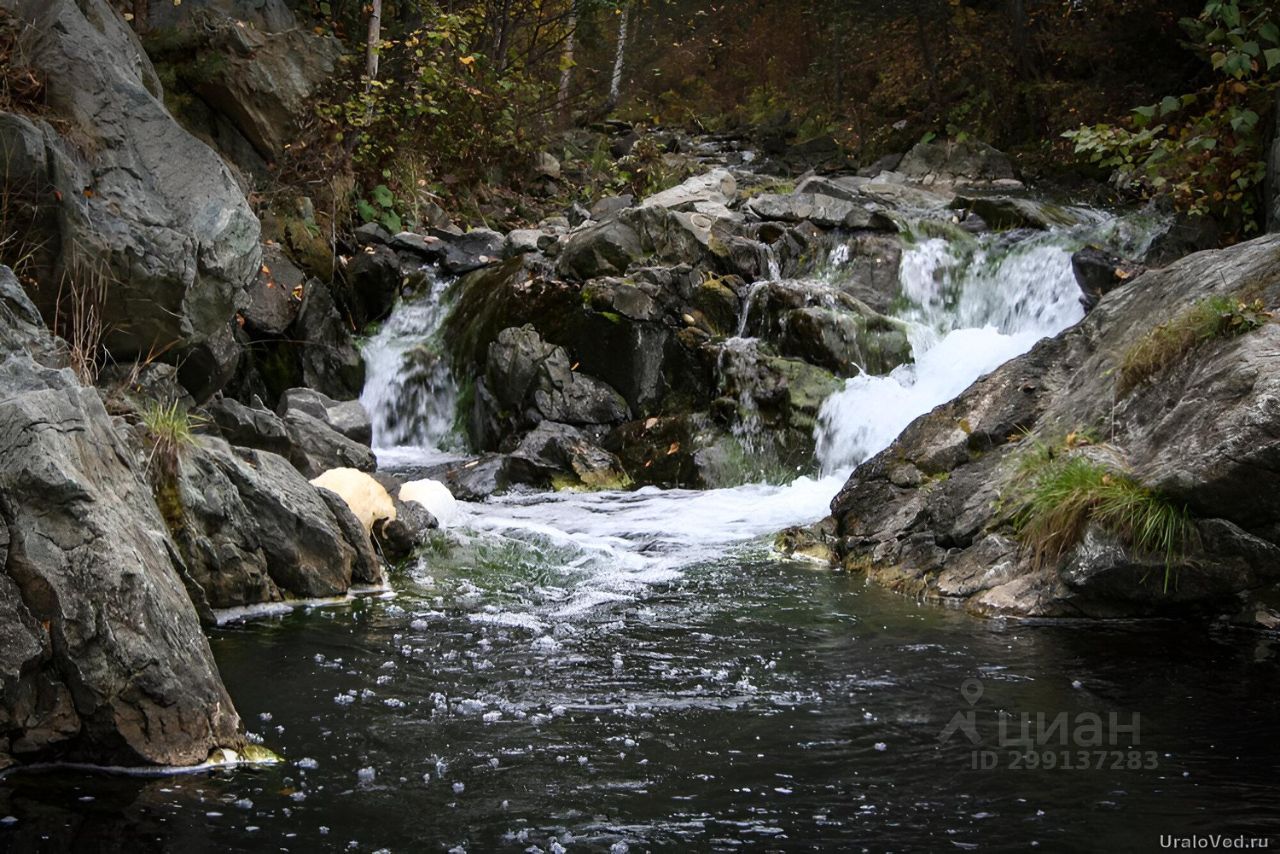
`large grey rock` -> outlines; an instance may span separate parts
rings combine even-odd
[[[693,204],[691,210],[673,210],[661,205],[645,205],[624,210],[608,222],[592,225],[574,232],[565,244],[557,262],[557,270],[563,276],[576,280],[586,280],[602,276],[621,275],[640,265],[670,265],[685,264],[718,267],[715,237],[718,228],[732,222],[732,213],[721,206],[700,210]]]
[[[903,323],[875,312],[863,303],[841,291],[813,281],[786,280],[766,283],[753,288],[747,309],[746,329],[748,333],[774,343],[781,354],[801,358],[844,378],[861,373],[885,374],[897,366],[912,361],[911,349]]]
[[[910,180],[929,185],[933,184],[962,186],[969,185],[996,184],[1010,185],[1016,182],[1016,176],[1011,162],[1006,155],[987,144],[975,140],[922,142],[913,147],[901,160],[896,170]]]
[[[145,11],[143,25],[149,29],[185,29],[203,25],[211,16],[216,19],[224,17],[243,22],[248,27],[268,33],[278,33],[298,28],[298,22],[285,0],[188,0],[176,4],[171,0],[148,0],[144,5]]]
[[[370,473],[376,469],[376,457],[367,445],[354,441],[340,433],[322,419],[297,410],[290,410],[282,417],[290,439],[289,460],[306,478],[313,478],[332,468],[352,468]]]
[[[698,203],[711,203],[721,205],[729,205],[735,200],[737,193],[737,182],[731,173],[724,169],[716,169],[702,175],[691,177],[678,185],[645,198],[641,203],[641,207],[660,207],[672,210],[693,210]]]
[[[191,764],[203,761],[214,747],[241,745],[240,721],[223,686],[180,573],[185,571],[149,490],[94,390],[78,386],[70,372],[53,370],[21,351],[7,351],[0,369],[0,533],[0,682],[0,765],[7,754],[30,760],[64,758],[112,764]],[[16,314],[30,316],[29,306]]]
[[[807,221],[824,228],[868,228],[884,230],[895,230],[893,222],[867,205],[819,194],[762,194],[752,198],[747,204],[747,208],[761,219],[795,223]]]
[[[520,443],[508,459],[506,469],[509,482],[545,488],[598,490],[624,488],[631,484],[618,457],[602,448],[582,431],[568,424],[543,421],[521,439]]]
[[[244,303],[241,312],[246,333],[271,336],[284,336],[298,314],[299,304],[294,296],[295,290],[305,289],[306,277],[277,244],[264,246],[263,263],[257,274],[246,287]]]
[[[487,365],[477,399],[477,418],[482,421],[475,432],[485,440],[483,444],[493,446],[499,437],[549,421],[580,425],[598,425],[621,422],[629,416],[628,405],[619,393],[602,381],[574,370],[564,349],[544,341],[532,325],[502,330],[489,348]]]
[[[49,181],[57,195],[61,266],[83,284],[103,289],[101,305],[106,342],[117,362],[158,352],[183,367],[183,382],[200,398],[229,380],[239,355],[230,330],[234,297],[259,270],[259,223],[225,165],[215,153],[180,127],[165,110],[157,77],[131,29],[105,0],[37,2],[30,0],[5,0],[5,6],[30,25],[26,60],[44,76],[48,105],[57,125],[43,125]],[[55,302],[60,271],[53,270],[36,301],[46,312]]]
[[[356,315],[355,322],[360,326],[383,321],[390,313],[400,292],[403,279],[399,259],[393,250],[385,246],[369,245],[356,252],[346,267],[344,273],[350,295],[350,302]]]
[[[845,555],[884,584],[918,595],[964,600],[979,613],[1109,617],[1190,611],[1235,613],[1241,594],[1274,587],[1280,578],[1280,482],[1273,482],[1280,463],[1280,328],[1273,321],[1236,337],[1199,341],[1188,353],[1173,353],[1152,377],[1129,390],[1117,386],[1117,371],[1134,342],[1149,329],[1215,295],[1280,305],[1280,236],[1270,236],[1224,250],[1195,254],[1166,269],[1148,271],[1105,295],[1084,321],[979,380],[959,398],[914,421],[890,448],[859,466],[832,505]],[[1110,533],[1094,527],[1059,559],[1042,566],[1014,542],[1007,495],[1022,453],[1017,438],[1029,430],[1050,443],[1073,431],[1094,430],[1108,438],[1105,448],[1080,451],[1099,454],[1175,504],[1189,507],[1198,530],[1197,542],[1170,568],[1177,581],[1169,592],[1163,591],[1164,561],[1135,553]]]
[[[293,411],[299,411],[323,421],[336,431],[352,441],[368,446],[372,444],[372,428],[369,414],[358,400],[337,401],[313,389],[297,388],[286,390],[277,409],[282,417]]]
[[[337,399],[352,399],[358,397],[363,387],[365,371],[364,361],[351,340],[350,328],[339,312],[329,287],[322,282],[313,280],[307,285],[293,329],[300,348],[301,375],[305,385]]]
[[[202,438],[197,446],[183,450],[178,480],[181,520],[174,534],[190,571],[213,608],[227,608],[298,598],[324,597],[344,594],[353,582],[376,583],[382,580],[381,565],[362,526],[338,495],[313,487],[296,469],[274,453],[232,447],[218,438]]]
[[[314,100],[330,83],[343,50],[338,39],[298,27],[272,31],[248,26],[232,17],[210,18],[204,28],[209,42],[200,52],[216,59],[207,61],[214,70],[195,86],[202,100],[227,118],[268,164],[277,161],[285,152],[286,146],[297,139],[303,122],[311,116]]]
[[[312,598],[340,596],[350,588],[357,559],[357,550],[336,518],[329,502],[284,458],[268,452],[245,449],[229,449],[211,445],[207,450],[210,465],[216,466],[234,489],[243,510],[233,507],[244,527],[239,535],[254,540],[265,559],[265,566],[275,587],[295,597]]]

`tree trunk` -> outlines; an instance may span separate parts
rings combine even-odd
[[[631,7],[631,3],[627,3],[622,7],[619,25],[615,60],[611,78],[607,109],[611,111],[617,106],[620,96],[620,90],[623,73]]]
[[[572,79],[572,73],[574,61],[577,20],[576,2],[569,13],[568,22],[568,34],[566,38],[561,60],[561,73],[557,101],[557,111],[561,118],[565,118],[567,112]]]
[[[366,90],[371,89],[372,83],[377,77],[378,72],[381,35],[382,0],[371,0],[371,8],[368,26],[366,66]]]

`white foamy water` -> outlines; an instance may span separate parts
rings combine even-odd
[[[456,447],[455,431],[457,386],[436,338],[448,312],[445,294],[451,281],[428,271],[429,288],[418,297],[399,304],[392,315],[376,334],[365,342],[362,352],[366,365],[366,379],[360,400],[370,415],[373,428],[373,445],[383,462],[416,462],[447,455],[442,453]]]
[[[1068,328],[1084,316],[1071,266],[1071,252],[1081,241],[1058,232],[1045,232],[1007,248],[1001,245],[1006,235],[987,236],[974,243],[929,239],[903,253],[899,277],[902,295],[909,304],[899,315],[911,324],[910,338],[916,362],[898,367],[886,377],[863,375],[848,380],[843,390],[824,401],[817,431],[817,453],[823,474],[847,473],[856,465],[888,447],[914,419],[955,398],[976,380],[1029,349],[1039,340]]]

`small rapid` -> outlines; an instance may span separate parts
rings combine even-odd
[[[459,445],[456,430],[458,388],[438,336],[450,307],[446,296],[452,280],[429,266],[423,269],[424,284],[417,296],[403,300],[385,323],[364,344],[362,351],[366,365],[366,380],[360,399],[372,421],[374,446],[382,463],[419,462],[456,458]]]
[[[497,607],[502,619],[543,633],[564,615],[594,608],[613,609],[644,598],[655,585],[669,584],[690,568],[720,560],[789,526],[811,523],[827,515],[829,503],[856,465],[889,446],[911,421],[957,396],[974,381],[1083,317],[1070,254],[1088,242],[1109,242],[1140,251],[1151,228],[1091,213],[1077,226],[1044,231],[919,237],[907,243],[898,270],[898,296],[891,314],[906,325],[914,359],[883,376],[859,373],[823,403],[815,432],[817,460],[812,472],[781,485],[759,483],[705,491],[647,489],[625,492],[512,494],[462,506],[462,518],[451,536],[472,538],[513,550],[544,567],[543,575]],[[375,446],[382,464],[391,466],[456,457],[459,443],[455,430],[457,385],[440,353],[439,331],[447,313],[448,279],[433,276],[419,297],[406,300],[365,347],[368,375],[363,401],[373,417]],[[754,297],[780,274],[774,261],[768,279],[749,286],[735,336],[724,344],[721,360],[751,359],[759,343],[747,336]],[[852,253],[837,237],[814,281],[838,290]],[[750,454],[755,446],[751,401],[743,399],[744,421],[733,431]]]

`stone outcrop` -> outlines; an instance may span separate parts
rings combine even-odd
[[[12,761],[62,758],[118,764],[191,764],[203,761],[214,747],[241,745],[240,720],[222,684],[182,577],[186,570],[131,451],[122,442],[96,391],[79,385],[70,371],[61,368],[59,344],[40,327],[38,314],[6,269],[0,269],[0,340],[23,343],[23,349],[6,349],[0,372],[0,608],[0,767]]]
[[[1196,341],[1189,353],[1173,352],[1152,377],[1130,390],[1117,386],[1116,371],[1134,342],[1147,330],[1214,295],[1280,306],[1280,237],[1270,236],[1221,251],[1197,253],[1165,269],[1148,271],[1109,292],[1081,323],[982,378],[957,399],[916,420],[891,447],[859,466],[832,505],[843,562],[896,589],[931,598],[960,601],[979,613],[1042,616],[1125,616],[1193,610],[1233,611],[1250,592],[1275,584],[1280,577],[1280,486],[1272,481],[1279,467],[1280,325],[1270,322],[1238,336]],[[1061,557],[1042,564],[1018,540],[1008,496],[1019,465],[1031,443],[1024,430],[1050,444],[1070,434],[1105,436],[1103,451],[1111,464],[1191,514],[1198,532],[1189,550],[1167,567],[1162,558],[1136,553],[1114,534],[1094,524]],[[1161,582],[1167,569],[1176,581],[1166,593]]]
[[[137,38],[116,11],[106,2],[6,0],[6,7],[31,24],[28,62],[43,76],[51,123],[9,118],[0,129],[0,151],[23,150],[24,170],[33,177],[23,189],[35,191],[56,216],[56,269],[48,271],[36,301],[49,317],[61,291],[64,298],[73,290],[55,283],[74,282],[80,305],[100,311],[107,345],[118,362],[157,353],[181,366],[183,383],[200,399],[229,380],[240,354],[230,328],[236,296],[260,268],[259,223],[220,157],[176,123],[162,104],[160,83]]]

